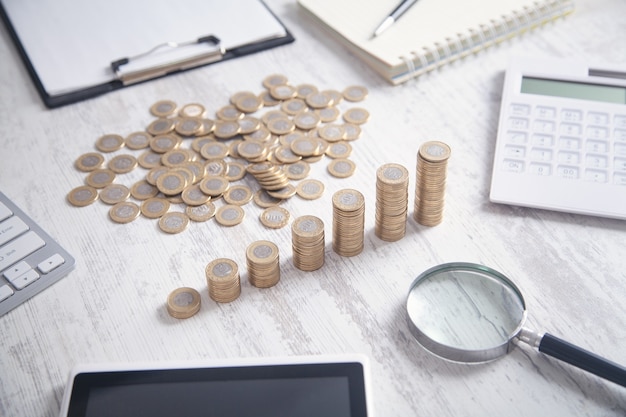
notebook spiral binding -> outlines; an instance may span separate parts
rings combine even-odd
[[[535,1],[533,7],[526,7],[521,11],[515,10],[497,20],[491,20],[489,24],[482,25],[478,28],[468,28],[465,33],[459,33],[453,38],[446,38],[444,42],[436,43],[431,47],[424,47],[421,52],[415,51],[411,52],[411,56],[400,56],[406,67],[406,71],[393,77],[400,82],[432,71],[451,62],[477,53],[482,50],[544,25],[568,14],[574,10],[574,4],[572,0],[551,0],[546,2]]]

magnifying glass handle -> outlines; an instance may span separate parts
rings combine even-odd
[[[545,333],[541,339],[538,346],[538,350],[543,353],[563,361],[620,385],[626,387],[626,368],[603,358],[597,355],[547,333]]]

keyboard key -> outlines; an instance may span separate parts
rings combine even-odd
[[[28,271],[32,269],[30,265],[24,261],[22,261],[17,263],[10,268],[6,270],[3,274],[7,280],[11,281],[15,279]]]
[[[533,163],[529,165],[529,172],[536,175],[541,176],[548,176],[552,174],[551,166],[547,164],[543,164]]]
[[[552,160],[553,153],[550,149],[534,148],[531,151],[530,156],[532,160],[546,162]]]
[[[595,126],[589,126],[586,130],[586,134],[588,138],[597,139],[604,139],[608,138],[609,134],[609,132],[607,128]]]
[[[582,111],[573,109],[563,109],[561,112],[561,119],[565,121],[572,122],[578,122],[582,121]]]
[[[519,132],[509,131],[506,134],[507,141],[508,143],[519,144],[525,144],[527,141],[527,134],[523,132]]]
[[[12,211],[4,204],[1,201],[0,203],[0,221],[4,220],[9,217],[13,215]]]
[[[0,246],[1,246],[23,233],[29,230],[29,227],[18,216],[13,216],[0,223]]]
[[[513,117],[509,119],[508,127],[514,129],[523,130],[528,129],[529,125],[529,123],[528,119]]]
[[[626,115],[616,115],[614,119],[614,124],[618,127],[622,128],[626,128]]]
[[[21,290],[27,286],[31,284],[40,278],[39,274],[33,269],[20,276],[11,282],[15,287],[16,289]]]
[[[546,147],[552,147],[554,144],[554,136],[550,135],[540,134],[533,134],[532,137],[532,144],[534,145]]]
[[[63,257],[59,254],[54,254],[42,262],[37,265],[37,268],[41,273],[46,274],[63,264],[65,261]]]
[[[514,146],[506,146],[504,152],[506,157],[515,158],[524,158],[525,154],[525,149],[524,147]]]
[[[589,167],[596,168],[607,168],[608,166],[608,159],[606,156],[602,155],[587,155],[585,158],[585,165]]]
[[[607,175],[606,171],[595,170],[587,169],[586,171],[585,169],[585,174],[584,179],[588,181],[602,183],[606,183],[607,181]]]
[[[572,165],[576,165],[580,163],[580,154],[577,152],[561,151],[563,152],[559,152],[557,157],[558,161],[558,162],[567,164]]]
[[[502,166],[502,170],[507,172],[520,173],[524,171],[524,164],[522,161],[508,160],[504,160]]]
[[[579,168],[570,166],[558,166],[556,172],[557,176],[567,179],[578,179],[579,177]]]
[[[560,137],[559,140],[559,146],[561,149],[568,150],[579,150],[581,147],[581,140],[580,138],[568,137]]]
[[[555,123],[550,121],[542,120],[536,120],[533,124],[533,129],[538,132],[547,133],[551,133],[555,131]]]
[[[626,175],[615,174],[614,177],[614,184],[619,185],[626,186]]]
[[[621,172],[626,173],[626,158],[614,158],[614,170],[618,172]]]
[[[3,301],[9,297],[14,294],[14,292],[12,288],[11,289],[9,285],[2,285],[4,286],[0,286],[0,302]]]
[[[29,255],[45,245],[45,241],[34,232],[33,231],[29,231],[7,244],[0,248],[0,270],[3,270],[18,261]]]
[[[608,142],[604,141],[592,140],[588,140],[585,147],[587,151],[591,152],[600,153],[604,153],[608,152],[609,148],[609,146]]]
[[[530,114],[530,106],[525,104],[516,103],[512,103],[510,107],[510,114],[514,115],[515,116],[526,116]]]
[[[582,133],[582,129],[581,125],[577,124],[569,123],[562,123],[560,126],[560,132],[561,134],[570,135],[576,136],[581,134]]]
[[[540,106],[538,106],[535,111],[535,115],[540,118],[553,119],[556,117],[556,109],[552,107]]]
[[[588,122],[592,124],[599,125],[604,125],[608,124],[609,120],[609,116],[607,113],[599,112],[589,112],[588,117]]]

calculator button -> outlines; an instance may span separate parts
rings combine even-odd
[[[506,146],[504,150],[504,153],[506,157],[517,158],[524,158],[525,156],[525,149],[524,147],[514,146]]]
[[[580,156],[578,152],[560,151],[557,157],[558,162],[568,164],[579,164],[580,162]]]
[[[607,113],[595,112],[589,112],[588,115],[587,119],[589,123],[599,125],[605,125],[609,123],[609,116]]]
[[[529,123],[528,119],[523,118],[511,117],[508,124],[509,128],[516,129],[525,130],[523,129],[528,129],[529,125]]]
[[[622,129],[615,129],[614,132],[614,136],[615,140],[624,141],[626,142],[626,130]]]
[[[586,151],[590,152],[599,153],[604,153],[608,152],[609,148],[609,146],[608,142],[604,141],[603,141],[590,140],[586,142],[586,148],[585,146]]]
[[[504,160],[502,166],[502,170],[508,172],[516,173],[520,173],[524,171],[524,164],[522,161],[510,160]]]
[[[21,261],[6,270],[3,274],[7,280],[11,281],[15,279],[21,275],[32,269],[30,265],[24,261]]]
[[[532,144],[535,145],[547,147],[552,147],[554,144],[554,137],[551,135],[537,134],[533,134],[532,137]]]
[[[621,156],[626,156],[626,144],[615,144],[615,154]]]
[[[596,182],[601,183],[606,183],[607,181],[607,173],[604,171],[595,170],[587,169],[586,171],[585,169],[585,174],[584,179],[588,181]]]
[[[626,173],[626,158],[615,158],[614,161],[614,170],[618,172],[621,172]]]
[[[543,176],[547,176],[551,175],[551,166],[546,164],[531,163],[529,167],[529,172],[536,175]]]
[[[614,118],[614,122],[615,126],[622,128],[626,128],[626,115],[616,115]]]
[[[605,139],[609,136],[608,130],[607,128],[595,126],[589,126],[586,130],[586,134],[588,138],[597,139]]]
[[[539,132],[547,133],[551,133],[555,131],[555,123],[550,121],[542,120],[536,120],[533,125],[533,130]]]
[[[585,158],[585,165],[589,167],[596,168],[607,168],[608,166],[608,159],[606,156],[600,155],[587,155]]]
[[[533,160],[546,162],[552,160],[553,153],[550,149],[534,148],[531,151],[530,155]]]
[[[578,179],[579,177],[579,168],[570,166],[558,166],[556,172],[557,176],[567,179]]]
[[[507,131],[506,136],[507,142],[515,144],[525,144],[527,141],[527,134],[523,132],[519,132]]]
[[[535,115],[540,118],[554,119],[556,116],[556,109],[552,107],[541,106],[537,106],[535,110]]]
[[[569,137],[560,137],[559,140],[559,147],[560,149],[569,150],[579,150],[581,147],[581,141],[579,138]]]
[[[62,265],[65,261],[63,257],[58,254],[54,254],[37,265],[37,268],[41,273],[46,274],[58,267]]]
[[[583,116],[582,115],[582,111],[573,109],[563,109],[561,112],[561,119],[568,122],[578,122],[582,121]]]
[[[582,129],[581,125],[569,123],[562,123],[560,126],[560,133],[568,135],[579,135],[582,133]]]
[[[514,116],[525,116],[530,114],[530,106],[525,104],[518,103],[514,103],[510,105],[510,114]]]
[[[16,289],[20,290],[31,284],[40,278],[39,274],[33,269],[32,269],[10,282],[14,285]]]
[[[10,285],[2,285],[4,286],[0,286],[0,302],[3,301],[15,293],[14,292],[9,286]]]
[[[626,186],[626,175],[616,174],[614,176],[614,184],[619,185]]]

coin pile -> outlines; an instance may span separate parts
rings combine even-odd
[[[441,223],[443,216],[447,163],[451,153],[451,149],[447,144],[437,141],[431,141],[423,144],[419,149],[417,157],[415,197],[414,208],[414,219],[420,224],[426,226],[435,226]]]
[[[246,254],[246,258],[249,282],[254,286],[260,288],[267,288],[276,285],[280,279],[279,252],[278,247],[272,242],[262,240],[254,242],[247,247]]]
[[[376,190],[376,203],[375,232],[376,236],[383,240],[391,242],[399,240],[403,238],[406,232],[406,224],[408,209],[408,191],[409,175],[408,171],[404,166],[393,163],[382,165],[377,171]]]
[[[334,251],[339,255],[348,257],[358,255],[363,250],[364,244],[364,224],[365,202],[364,197],[359,191],[351,189],[338,190],[332,197],[333,209],[333,237],[332,246]]]
[[[219,258],[212,261],[206,266],[205,273],[208,287],[208,291],[210,298],[217,302],[224,303],[231,302],[238,298],[241,292],[240,277],[237,264],[230,259],[224,258]]]
[[[322,267],[325,260],[325,241],[324,224],[322,220],[317,217],[310,215],[307,215],[296,218],[292,224],[292,239],[293,263],[295,267],[303,271],[313,271]]]
[[[215,206],[211,201],[224,197],[225,203],[243,206],[249,202],[257,190],[229,192],[234,182],[242,180],[249,172],[259,187],[275,200],[274,205],[295,195],[298,189],[292,182],[306,179],[310,170],[309,164],[319,161],[325,156],[331,159],[327,169],[334,177],[343,178],[353,175],[355,163],[348,159],[352,150],[350,143],[361,136],[361,126],[369,120],[368,110],[359,107],[339,108],[365,100],[368,92],[364,86],[351,86],[341,90],[321,90],[310,84],[292,85],[284,75],[274,74],[262,79],[263,90],[259,94],[241,90],[230,97],[228,103],[217,109],[212,117],[202,103],[189,103],[181,106],[170,100],[162,100],[153,104],[148,111],[155,117],[146,128],[126,135],[106,134],[97,139],[95,145],[97,152],[86,152],[75,161],[75,167],[86,174],[85,184],[70,191],[67,196],[70,203],[81,208],[99,200],[109,205],[124,204],[112,210],[111,220],[126,223],[135,220],[136,206],[144,217],[158,219],[167,214],[174,205],[184,206],[174,218],[159,223],[166,233],[179,233],[190,221],[205,221],[218,216],[221,201]],[[118,182],[122,178],[136,177],[136,166],[148,171],[141,179],[125,186]],[[300,195],[305,199],[314,199],[319,195],[300,187]],[[252,200],[265,209],[268,201],[266,197],[261,206],[257,197]],[[234,223],[226,219],[227,226]]]
[[[178,319],[185,319],[194,315],[199,311],[201,303],[200,294],[194,288],[182,287],[171,292],[167,299],[167,310],[170,315],[171,316]]]

